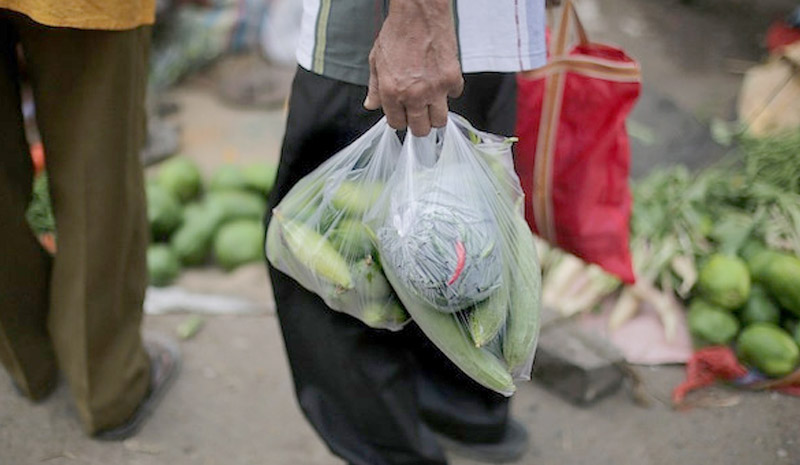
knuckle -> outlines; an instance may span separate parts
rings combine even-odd
[[[447,121],[446,115],[442,115],[438,114],[436,115],[431,117],[431,125],[435,127],[442,127],[446,125],[446,121]]]
[[[393,128],[398,129],[406,126],[406,122],[405,115],[401,112],[396,109],[392,108],[385,108],[384,112],[387,118],[387,121]]]
[[[450,66],[445,69],[443,74],[444,80],[450,83],[457,83],[463,81],[463,77],[459,67],[454,66]]]
[[[407,107],[407,113],[410,120],[418,121],[426,116],[426,108],[422,107]]]
[[[398,101],[397,93],[389,89],[385,89],[381,88],[379,94],[380,92],[380,97],[382,101],[389,105],[395,105]]]
[[[408,88],[404,93],[403,97],[407,102],[407,103],[412,105],[417,103],[422,100],[425,96],[427,92],[425,86],[420,85],[416,85]]]
[[[387,121],[390,127],[397,130],[402,130],[406,128],[406,123],[401,120],[392,119],[387,117]]]
[[[397,86],[392,80],[380,81],[382,93],[391,98],[398,98],[399,90]]]

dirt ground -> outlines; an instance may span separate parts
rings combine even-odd
[[[180,377],[138,437],[121,443],[103,443],[84,438],[66,387],[63,382],[52,397],[36,406],[16,396],[4,373],[0,375],[0,465],[71,464],[186,465],[330,465],[342,463],[329,453],[300,413],[296,403],[265,270],[261,265],[254,265],[227,276],[216,270],[188,272],[178,283],[184,290],[240,297],[253,304],[242,314],[204,316],[205,324],[195,337],[181,343],[184,360]],[[533,382],[521,385],[513,403],[513,413],[531,429],[532,449],[519,463],[530,465],[670,465],[674,464],[737,465],[800,464],[800,435],[797,431],[800,400],[776,394],[746,393],[715,387],[702,397],[711,406],[678,413],[669,406],[669,394],[684,374],[681,367],[639,368],[652,404],[648,409],[634,404],[628,387],[588,408],[575,407]],[[725,152],[711,142],[705,125],[712,116],[731,117],[743,67],[763,58],[759,40],[771,19],[797,2],[772,0],[757,3],[731,0],[696,0],[687,5],[678,0],[582,0],[577,3],[591,37],[621,44],[643,64],[644,94],[631,119],[647,129],[652,136],[634,140],[634,174],[640,174],[660,163],[687,162],[699,167]],[[206,174],[224,161],[277,160],[283,129],[284,110],[244,111],[222,106],[207,81],[194,81],[181,86],[171,95],[180,105],[184,153],[198,160]],[[171,334],[189,315],[183,314],[147,315],[145,329]],[[453,465],[472,465],[477,463],[453,456]]]
[[[211,317],[196,338],[182,343],[184,362],[182,374],[148,424],[136,438],[122,443],[104,443],[86,439],[82,434],[66,388],[63,384],[52,398],[35,406],[15,395],[6,379],[0,379],[0,461],[3,465],[72,464],[185,465],[333,465],[342,463],[332,456],[303,419],[295,402],[276,319],[268,313],[258,315]],[[513,404],[513,414],[531,429],[532,449],[519,463],[529,465],[670,465],[674,464],[733,465],[800,464],[800,444],[795,423],[800,416],[800,401],[783,396],[766,394],[743,394],[726,389],[714,389],[710,394],[718,407],[675,412],[666,404],[672,387],[682,378],[681,368],[641,369],[654,404],[647,409],[634,405],[627,388],[589,408],[576,408],[532,382],[521,385]],[[171,333],[185,316],[172,315],[147,318],[148,330]],[[453,465],[477,465],[477,463],[454,457]]]

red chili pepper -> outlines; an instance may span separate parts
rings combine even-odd
[[[465,264],[466,255],[466,251],[463,242],[459,240],[457,240],[455,245],[457,257],[457,261],[456,268],[453,275],[447,283],[447,285],[453,284],[458,278],[462,272]]]

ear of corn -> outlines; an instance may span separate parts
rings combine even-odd
[[[278,221],[282,228],[284,239],[290,251],[297,259],[301,263],[315,274],[345,289],[351,289],[353,285],[353,279],[346,261],[332,245],[320,234],[301,223],[290,220],[282,219],[280,213],[276,211],[273,219]]]

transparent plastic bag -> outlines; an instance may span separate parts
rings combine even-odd
[[[382,271],[373,234],[362,221],[367,210],[374,204],[394,169],[402,147],[396,134],[383,119],[348,147],[335,155],[297,183],[275,208],[268,228],[266,248],[267,258],[273,266],[293,278],[304,287],[320,296],[331,309],[346,313],[375,328],[398,330],[409,321],[409,317],[394,294]]]
[[[459,116],[451,113],[446,127],[432,131],[428,137],[406,136],[402,146],[396,133],[383,120],[296,185],[274,210],[267,237],[267,255],[272,264],[324,299],[331,308],[350,314],[371,326],[395,330],[413,319],[429,339],[465,373],[486,387],[508,396],[514,392],[514,379],[528,379],[539,330],[540,272],[533,237],[522,214],[523,194],[511,160],[511,140],[478,131]]]

